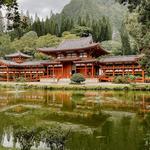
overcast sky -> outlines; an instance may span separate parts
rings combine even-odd
[[[54,13],[59,12],[63,9],[64,6],[70,2],[70,0],[18,0],[20,10],[23,10],[21,11],[26,12],[28,10],[32,16],[36,16],[35,15],[36,12],[40,18],[45,18],[47,15],[48,17],[51,11],[51,9]]]

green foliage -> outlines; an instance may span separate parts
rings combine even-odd
[[[150,72],[150,54],[149,49],[150,51],[150,27],[150,10],[149,12],[150,5],[150,1],[146,0],[140,0],[139,3],[133,3],[131,4],[135,5],[135,9],[129,15],[127,19],[126,20],[126,25],[128,30],[130,34],[135,40],[138,46],[138,50],[143,52],[145,55],[141,61],[140,60],[141,65],[145,68],[148,73]]]
[[[31,31],[23,35],[20,39],[16,39],[11,43],[11,47],[12,49],[22,51],[26,53],[34,55],[33,54],[35,53],[36,45],[36,41],[38,38],[37,34],[35,33],[37,32]]]
[[[129,83],[128,78],[127,76],[116,76],[113,81],[114,83],[121,84]]]
[[[17,82],[26,82],[26,79],[23,77],[18,77],[20,78],[16,77],[15,80]]]
[[[71,78],[71,81],[76,83],[80,84],[80,83],[85,81],[85,79],[83,75],[79,73],[76,73],[78,74],[74,74]]]
[[[38,53],[40,52],[34,54],[34,58],[37,60],[50,60],[50,57],[42,53]]]
[[[76,25],[71,31],[71,33],[76,34],[76,35],[81,37],[85,35],[90,35],[88,34],[92,33],[92,29],[90,28],[89,27]]]
[[[59,44],[62,40],[54,35],[48,34],[44,36],[40,36],[36,41],[36,45],[37,49],[39,47],[54,47],[59,45]]]
[[[80,37],[78,36],[77,35],[67,31],[66,31],[62,33],[62,39],[76,39]]]
[[[64,131],[61,127],[55,124],[55,127],[54,125],[48,128],[37,127],[37,128],[32,129],[24,127],[23,128],[19,127],[17,127],[14,131],[14,142],[16,143],[18,141],[21,147],[21,150],[30,150],[32,146],[37,145],[39,145],[40,141],[42,141],[46,144],[48,148],[52,149],[63,150],[65,146],[65,143],[67,139],[70,132],[70,131],[68,132]]]
[[[129,81],[134,81],[136,78],[136,76],[132,75],[128,75],[127,77],[131,80]]]
[[[60,15],[62,14],[69,17],[70,18],[74,20],[74,22],[78,22],[78,20],[91,20],[88,23],[84,21],[85,22],[87,26],[89,26],[88,24],[92,23],[93,19],[95,21],[101,19],[103,16],[108,17],[109,17],[110,21],[114,28],[120,29],[121,23],[124,17],[127,10],[126,7],[123,6],[118,3],[115,3],[115,0],[79,0],[71,0],[71,2],[67,5],[65,6],[61,14]],[[81,25],[84,26],[84,24]]]
[[[132,53],[130,43],[129,36],[128,32],[124,23],[123,23],[121,27],[120,32],[122,44],[122,55],[130,55]]]
[[[121,55],[122,53],[122,46],[121,42],[115,41],[109,40],[111,41],[105,41],[101,42],[101,46],[103,47],[107,50],[111,52],[112,54],[117,55]]]
[[[11,48],[11,37],[7,34],[0,34],[0,57],[4,56],[6,54],[10,53],[12,51]]]
[[[1,34],[4,30],[4,22],[2,12],[0,9],[0,32]]]

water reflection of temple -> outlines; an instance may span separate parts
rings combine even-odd
[[[102,91],[104,92],[92,91],[49,91],[45,90],[33,91],[35,90],[30,91],[26,90],[28,91],[22,92],[17,94],[17,96],[13,93],[8,92],[10,91],[0,92],[0,106],[1,108],[7,106],[19,104],[23,104],[38,105],[49,108],[56,108],[61,110],[62,111],[82,111],[82,112],[90,110],[103,109],[109,109],[111,108],[117,110],[134,111],[136,110],[147,106],[147,104],[150,105],[150,95],[146,93],[141,94],[136,92],[108,92]]]

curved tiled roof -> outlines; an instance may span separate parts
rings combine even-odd
[[[19,51],[17,52],[12,54],[6,55],[4,56],[8,58],[18,57],[31,58],[33,57],[31,56],[30,56]]]
[[[1,63],[7,66],[15,66],[19,67],[28,66],[43,66],[41,65],[45,64],[50,62],[46,60],[44,61],[28,61],[21,63],[17,63],[13,61],[8,60],[0,59],[0,63]]]
[[[65,40],[56,48],[59,49],[70,49],[75,48],[73,49],[83,48],[93,43],[93,41],[92,36],[88,36],[90,37],[86,37],[78,39]]]
[[[124,56],[108,56],[100,58],[99,62],[102,63],[110,63],[125,62],[135,62],[142,56],[140,55],[128,55]]]
[[[18,63],[8,60],[0,59],[0,63],[1,63],[7,66],[18,66]]]
[[[54,48],[53,47],[47,48],[38,48],[37,50],[44,53],[52,53],[64,51],[80,50],[91,48],[95,47],[99,47],[100,50],[104,53],[109,53],[101,47],[99,43],[94,43],[92,37],[93,36],[88,36],[90,37],[86,37],[78,39],[65,40],[61,43],[60,44],[58,47]]]

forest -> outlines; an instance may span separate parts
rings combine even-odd
[[[62,40],[66,39],[77,38],[92,35],[95,42],[100,42],[103,47],[111,52],[112,55],[127,55],[140,54],[142,50],[148,55],[145,57],[149,57],[149,51],[150,31],[149,27],[150,21],[150,2],[147,0],[138,0],[136,3],[132,0],[128,2],[125,0],[108,0],[107,2],[104,0],[72,0],[69,4],[65,6],[61,13],[55,15],[52,11],[49,15],[48,13],[46,18],[39,18],[36,13],[35,16],[31,16],[29,12],[18,12],[18,5],[16,0],[9,0],[15,2],[11,7],[17,15],[12,19],[10,13],[7,22],[4,21],[4,17],[0,9],[0,55],[1,57],[5,55],[14,51],[21,51],[33,55],[37,59],[47,59],[46,57],[36,52],[36,48],[41,47],[54,47],[58,45]],[[142,61],[142,65],[146,65],[148,58]],[[5,7],[10,6],[6,5]],[[20,18],[20,22],[18,21]]]

